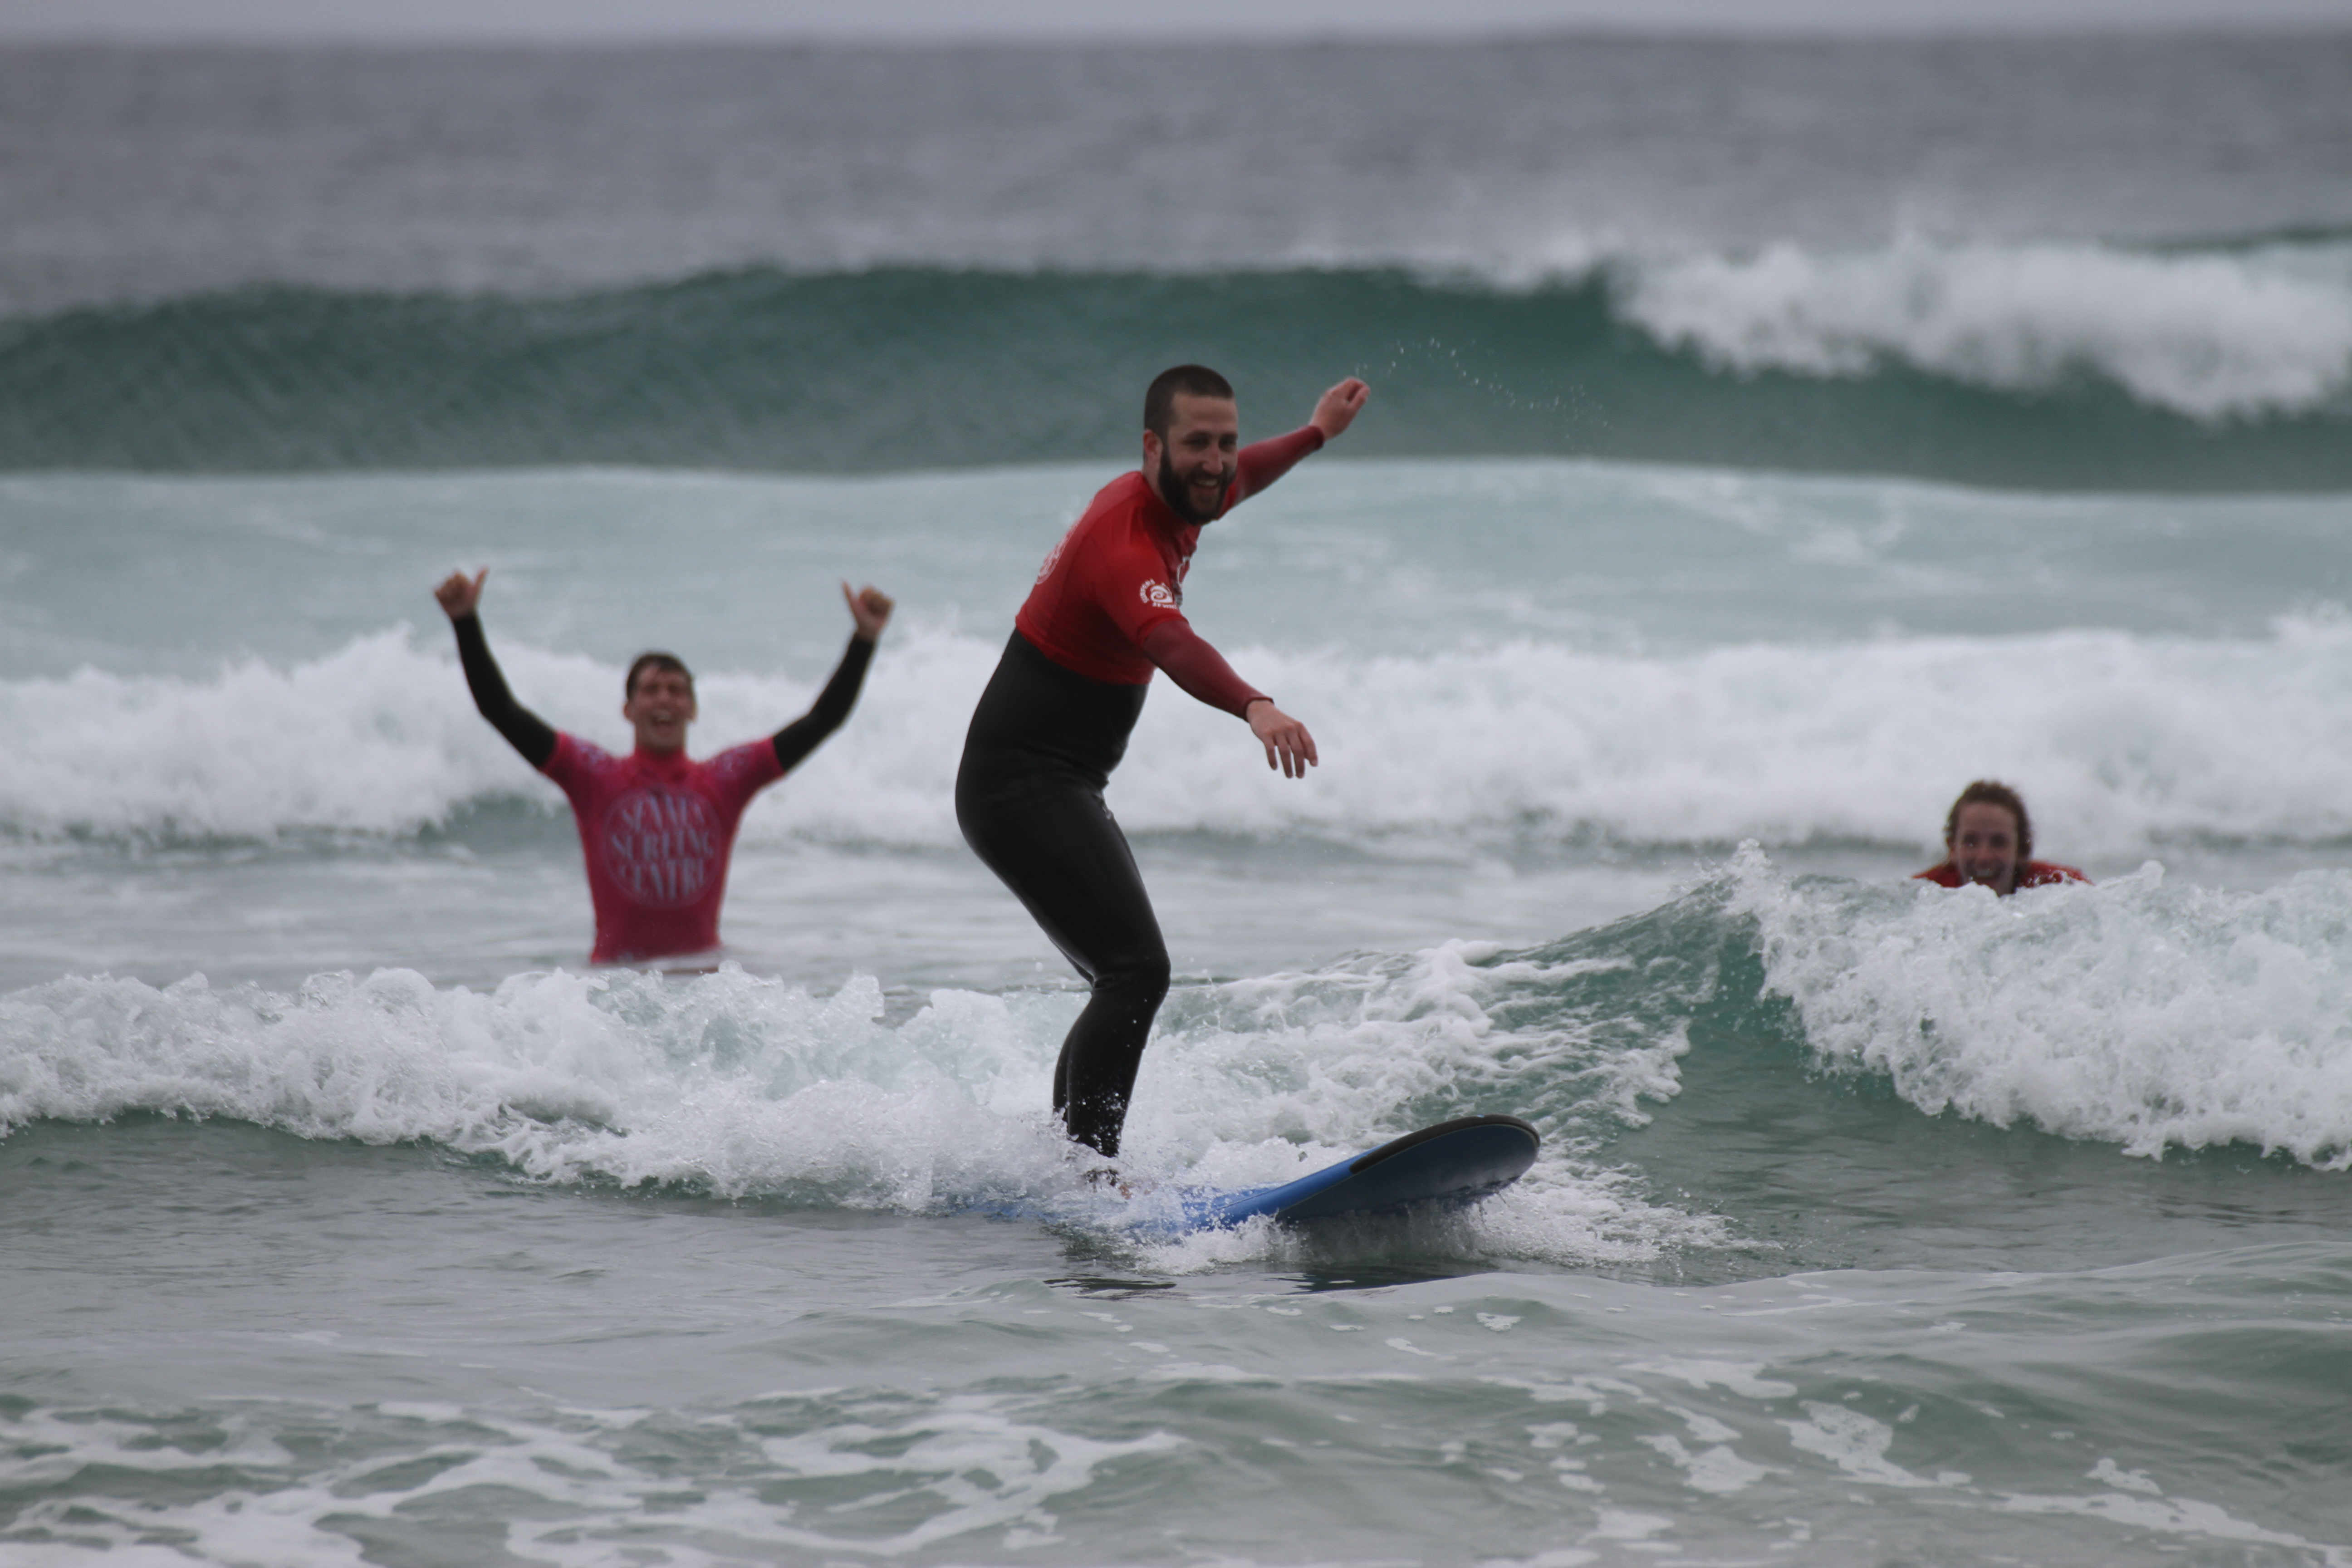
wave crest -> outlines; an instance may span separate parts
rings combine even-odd
[[[1769,992],[1793,1003],[1811,1051],[1836,1069],[1885,1075],[1904,1100],[1931,1116],[1948,1111],[2005,1127],[2022,1121],[2061,1136],[2110,1142],[2142,1157],[2238,1142],[2330,1170],[2352,1168],[2352,875],[2314,871],[2263,893],[2234,893],[2170,885],[2158,865],[2098,887],[2070,884],[2000,900],[1981,890],[1869,888],[1829,880],[1788,882],[1751,850],[1736,865],[1732,909],[1756,921]]]
[[[1272,269],[1220,273],[999,272],[901,267],[812,276],[761,268],[553,300],[257,289],[0,323],[0,468],[137,468],[205,472],[590,463],[822,470],[880,470],[1091,458],[1131,444],[1125,388],[1135,368],[1183,352],[1217,362],[1259,406],[1307,406],[1335,373],[1357,371],[1381,387],[1350,449],[1392,455],[1559,454],[1822,471],[1893,472],[2038,487],[2263,490],[2352,488],[2352,245],[2328,240],[2160,253],[2087,246],[1896,246],[1867,253],[1811,253],[1783,245],[1753,257],[1614,255],[1579,262],[1528,287],[1402,268]]]
[[[1775,369],[1810,376],[1865,379],[1889,362],[1971,385],[2017,392],[2049,392],[2082,377],[2110,379],[2142,404],[2208,423],[2307,412],[2340,401],[2352,379],[2352,250],[2187,255],[2118,251],[2086,246],[1946,247],[1909,239],[1884,252],[1822,257],[1784,244],[1747,258],[1709,257],[1626,270],[1624,310],[1664,344],[1694,349],[1711,363],[1745,375]]]
[[[2270,638],[2203,640],[2093,632],[1803,646],[1737,646],[1680,655],[1604,654],[1533,641],[1408,657],[1238,648],[1235,659],[1312,721],[1325,762],[1303,785],[1267,773],[1233,720],[1166,690],[1155,699],[1110,795],[1129,831],[1311,836],[1381,852],[1402,841],[1514,851],[1590,840],[1673,847],[1842,839],[1928,848],[1957,783],[1987,773],[2029,781],[2042,844],[2064,858],[2142,855],[2178,837],[2316,843],[2352,834],[2342,780],[2352,763],[2352,628],[2335,617],[2282,622]],[[562,798],[474,714],[452,658],[395,629],[358,638],[328,658],[285,668],[244,661],[205,679],[97,674],[0,683],[0,721],[17,740],[0,756],[0,830],[137,842],[220,837],[260,840],[314,832],[414,836],[474,805],[519,797],[558,811]],[[966,722],[996,658],[995,641],[940,629],[895,635],[847,728],[746,815],[744,837],[953,847],[952,783]],[[625,744],[611,711],[618,668],[502,641],[509,675],[550,721],[604,743]],[[814,685],[779,676],[720,672],[703,675],[698,752],[758,735],[804,709]]]
[[[1055,1055],[1081,999],[1072,992],[988,995],[942,989],[905,1023],[887,1024],[879,984],[856,975],[828,997],[728,967],[690,980],[625,973],[519,974],[488,994],[438,989],[412,970],[318,975],[292,993],[188,979],[165,988],[105,977],[71,977],[0,996],[0,1134],[36,1120],[105,1121],[133,1113],[230,1118],[304,1137],[383,1144],[415,1141],[498,1159],[537,1180],[659,1184],[803,1205],[939,1212],[978,1205],[1110,1222],[1047,1112]],[[1517,1038],[1489,1026],[1478,1000],[1510,984],[1444,950],[1178,994],[1144,1065],[1121,1165],[1149,1186],[1277,1184],[1498,1092],[1496,1052]],[[1517,1193],[1478,1216],[1483,1245],[1559,1259],[1646,1258],[1671,1239],[1712,1240],[1715,1224],[1639,1201],[1622,1177],[1553,1152]],[[1285,1244],[1261,1226],[1242,1236],[1174,1243],[1160,1261],[1187,1268]],[[1578,1095],[1553,1092],[1555,1117],[1575,1119]],[[1129,1217],[1156,1218],[1165,1199],[1145,1198]]]

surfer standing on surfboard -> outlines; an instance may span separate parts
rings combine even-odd
[[[1183,584],[1202,529],[1347,429],[1369,395],[1365,383],[1351,377],[1324,393],[1305,427],[1240,449],[1235,394],[1222,375],[1187,364],[1162,373],[1146,392],[1141,467],[1108,484],[1046,558],[969,727],[955,793],[959,826],[976,854],[1010,889],[1091,987],[1090,1000],[1066,1037],[1054,1077],[1054,1108],[1073,1140],[1114,1157],[1149,1029],[1171,983],[1170,957],[1129,845],[1102,796],[1159,668],[1195,699],[1244,720],[1271,766],[1296,779],[1318,759],[1308,730],[1245,681],[1189,625],[1182,612]]]
[[[783,776],[845,721],[858,694],[876,641],[889,619],[894,601],[870,585],[854,593],[841,584],[856,627],[835,671],[806,715],[766,739],[740,745],[698,763],[686,756],[686,729],[698,714],[692,675],[676,656],[656,651],[639,655],[627,671],[622,713],[635,730],[635,751],[620,758],[549,725],[515,701],[487,645],[478,613],[486,569],[471,577],[455,572],[434,591],[452,623],[462,665],[478,710],[530,764],[562,786],[572,806],[583,848],[596,927],[592,963],[619,963],[706,952],[719,946],[718,923],[731,849],[741,814],[758,791]]]

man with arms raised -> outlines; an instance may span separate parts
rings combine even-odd
[[[477,610],[488,569],[471,577],[454,572],[435,592],[451,620],[467,680],[478,710],[528,762],[562,787],[573,809],[584,852],[596,929],[593,963],[630,963],[710,952],[719,946],[718,923],[732,845],[741,814],[756,792],[783,776],[844,722],[856,700],[877,639],[891,615],[893,601],[869,585],[854,595],[842,584],[856,627],[838,667],[807,714],[767,739],[740,745],[698,763],[686,756],[686,729],[698,714],[692,675],[675,656],[654,651],[638,656],[626,674],[622,714],[635,732],[634,752],[622,759],[550,726],[514,700],[486,642]]]
[[[1968,784],[1948,811],[1944,837],[1948,853],[1945,862],[1916,874],[1914,879],[1926,879],[1948,889],[1980,884],[2005,897],[2021,889],[2089,879],[2077,868],[2032,859],[2032,826],[2023,801],[2012,788],[1993,781],[1979,780]]]
[[[969,729],[955,794],[959,825],[976,854],[1018,898],[1092,988],[1088,1003],[1066,1038],[1055,1075],[1054,1107],[1072,1139],[1114,1156],[1149,1029],[1170,984],[1170,958],[1130,849],[1102,796],[1108,774],[1120,761],[1155,668],[1164,670],[1191,696],[1245,721],[1271,766],[1298,779],[1318,758],[1309,731],[1244,681],[1189,626],[1181,611],[1183,583],[1202,529],[1347,429],[1369,394],[1353,377],[1325,393],[1306,427],[1241,449],[1234,389],[1208,368],[1185,364],[1158,376],[1145,396],[1141,467],[1108,484],[1045,560]]]

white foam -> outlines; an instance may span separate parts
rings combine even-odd
[[[2154,866],[2104,885],[2036,889],[2003,901],[1986,890],[1862,887],[1826,879],[1790,883],[1751,849],[1738,863],[1735,903],[1758,920],[1769,990],[1792,999],[1811,1047],[1833,1066],[1885,1074],[1904,1099],[1932,1115],[1948,1110],[2003,1126],[2022,1121],[2063,1135],[2115,1142],[2135,1155],[2240,1142],[2332,1169],[2352,1168],[2352,873],[2312,871],[2262,893],[2242,894],[2178,886]]]
[[[1635,1439],[1655,1450],[1685,1473],[1685,1484],[1697,1491],[1719,1495],[1737,1494],[1777,1471],[1777,1468],[1747,1461],[1727,1445],[1719,1443],[1694,1453],[1674,1436],[1659,1434]]]
[[[1067,1025],[1065,997],[985,998],[955,992],[897,1030],[882,1026],[880,986],[862,977],[823,997],[730,969],[683,985],[647,974],[518,975],[489,994],[438,989],[410,970],[319,976],[290,994],[248,986],[215,989],[198,975],[163,989],[107,978],[61,980],[0,997],[0,1127],[44,1117],[92,1121],[140,1110],[233,1118],[303,1135],[383,1143],[416,1139],[499,1156],[541,1178],[695,1183],[723,1194],[792,1191],[843,1202],[922,1207],[940,1193],[1051,1182],[1059,1158],[1042,1135],[1051,1040]]]
[[[1791,1445],[1801,1451],[1825,1458],[1855,1480],[1899,1488],[1916,1488],[1944,1484],[1965,1484],[1968,1478],[1962,1475],[1948,1482],[1923,1478],[1893,1462],[1887,1456],[1895,1436],[1891,1426],[1844,1406],[1814,1401],[1801,1403],[1809,1420],[1780,1422],[1790,1433]]]
[[[2292,1532],[2269,1530],[2235,1517],[2218,1505],[2194,1500],[2158,1500],[2111,1492],[2085,1497],[2015,1494],[2001,1498],[2000,1507],[2007,1512],[2034,1515],[2064,1515],[2104,1521],[2136,1532],[2277,1547],[2294,1551],[2330,1568],[2352,1568],[2352,1550],[2314,1542]]]
[[[1747,373],[1773,369],[1816,376],[1861,376],[1889,362],[2005,391],[2043,391],[2084,370],[2112,379],[2145,403],[2204,420],[2307,411],[2340,398],[2352,382],[2352,253],[2339,248],[2220,254],[2139,254],[2084,244],[1947,245],[1912,238],[1875,251],[1822,255],[1781,243],[1748,257],[1708,255],[1621,266],[1620,310],[1666,344],[1695,350],[1717,367]]]
[[[1315,726],[1325,764],[1302,784],[1270,773],[1241,725],[1169,689],[1158,693],[1109,796],[1130,831],[1299,832],[1364,845],[1601,835],[1664,845],[1840,838],[1916,844],[1928,852],[1955,782],[1992,773],[2028,789],[2044,847],[2064,858],[2137,855],[2175,834],[2323,840],[2352,832],[2352,628],[2339,616],[2283,620],[2267,637],[2197,639],[2097,632],[1835,644],[1738,646],[1655,657],[1527,642],[1412,657],[1241,648],[1236,658]],[[36,835],[270,837],[308,830],[409,834],[474,802],[519,795],[560,812],[562,798],[474,714],[450,656],[396,630],[357,639],[327,658],[282,668],[248,661],[203,679],[97,674],[0,683],[0,825]],[[957,847],[951,789],[965,724],[997,654],[995,642],[935,629],[894,640],[849,725],[746,816],[745,836]],[[612,701],[617,669],[510,643],[501,650],[516,681],[550,721],[611,746],[626,743]],[[698,750],[758,736],[811,700],[811,684],[772,675],[706,674]]]
[[[1160,1430],[1106,1440],[1044,1423],[1014,1394],[961,1394],[918,1404],[866,1397],[819,1425],[786,1422],[806,1396],[782,1395],[696,1421],[701,1443],[725,1458],[724,1468],[682,1491],[673,1465],[644,1463],[642,1428],[664,1429],[642,1412],[614,1420],[575,1411],[516,1414],[480,1409],[405,1419],[393,1406],[357,1406],[341,1417],[375,1440],[350,1453],[286,1453],[262,1430],[283,1408],[265,1400],[213,1417],[231,1436],[227,1449],[158,1455],[151,1426],[117,1410],[33,1415],[16,1423],[16,1448],[39,1454],[31,1463],[0,1455],[0,1482],[37,1484],[100,1468],[202,1479],[208,1491],[123,1503],[112,1496],[37,1497],[11,1520],[14,1532],[47,1532],[76,1550],[9,1542],[8,1563],[362,1563],[370,1558],[349,1527],[357,1520],[434,1519],[474,1492],[529,1500],[503,1521],[502,1545],[523,1561],[590,1564],[640,1561],[649,1518],[658,1521],[660,1561],[702,1564],[740,1563],[742,1542],[820,1561],[898,1558],[975,1531],[992,1531],[1013,1550],[1058,1539],[1054,1500],[1092,1485],[1107,1464],[1183,1449],[1185,1439]],[[775,1490],[822,1482],[863,1502],[814,1510]],[[385,1438],[435,1460],[422,1467],[386,1462]],[[181,1547],[160,1557],[140,1550],[164,1529]]]
[[[1476,999],[1502,984],[1443,950],[1410,960],[1176,993],[1145,1061],[1121,1163],[1143,1193],[1126,1204],[1089,1190],[1048,1114],[1051,1067],[1081,998],[1070,991],[995,996],[942,990],[903,1025],[884,1023],[880,985],[857,976],[828,996],[729,968],[691,980],[614,972],[520,974],[488,993],[436,988],[413,971],[320,975],[291,994],[190,979],[164,988],[105,977],[65,979],[0,996],[0,1132],[41,1118],[89,1122],[140,1112],[230,1118],[311,1138],[432,1142],[500,1158],[541,1180],[681,1184],[719,1194],[925,1212],[1005,1203],[1116,1228],[1150,1222],[1181,1184],[1242,1186],[1286,1182],[1433,1119],[1415,1104],[1441,1088],[1496,1078],[1500,1057],[1543,1042],[1492,1027]],[[1578,1162],[1572,1135],[1517,1189],[1469,1216],[1427,1216],[1400,1246],[1555,1259],[1645,1258],[1674,1240],[1714,1240],[1716,1225],[1641,1202],[1622,1177]],[[1292,1256],[1309,1245],[1261,1226],[1155,1247],[1163,1266],[1188,1269],[1239,1257]]]

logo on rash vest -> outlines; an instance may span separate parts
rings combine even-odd
[[[1181,603],[1181,590],[1173,588],[1156,580],[1146,579],[1139,586],[1139,595],[1142,602],[1152,606],[1173,608],[1180,607]]]
[[[1052,573],[1061,557],[1071,537],[1076,531],[1077,524],[1073,524],[1045,558],[1034,582],[1041,584]]]
[[[710,886],[722,847],[716,814],[699,795],[640,789],[619,797],[605,812],[602,836],[603,861],[609,875],[633,902],[655,909],[682,908],[697,901]]]

